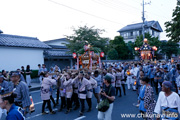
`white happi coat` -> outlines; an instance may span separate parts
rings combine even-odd
[[[105,74],[111,77],[111,84],[114,88],[115,86],[115,74],[114,73],[112,74],[110,73]]]
[[[87,92],[89,85],[90,87],[90,82],[85,78],[83,78],[81,82],[81,80],[78,80],[78,95],[80,99],[86,99]]]
[[[66,98],[71,98],[73,93],[73,86],[72,88],[73,80],[71,79],[67,80],[66,77],[64,83],[63,81],[64,88],[65,86]]]
[[[41,99],[44,100],[49,100],[50,98],[51,93],[50,92],[50,88],[52,85],[56,85],[57,83],[55,79],[51,79],[47,77],[43,79],[41,86]]]
[[[97,81],[91,77],[90,76],[89,82],[90,84],[87,89],[88,89],[87,94],[87,98],[92,98],[93,92],[93,88],[97,88]]]
[[[60,79],[60,95],[61,97],[65,97],[66,95],[65,88],[63,84],[65,80],[65,77],[63,75]]]
[[[72,81],[73,87],[73,93],[79,94],[78,93],[78,87],[79,81],[78,83],[78,78],[74,78]]]
[[[116,81],[115,84],[116,82],[115,87],[121,87],[122,74],[121,72],[117,72],[115,76],[116,76]]]

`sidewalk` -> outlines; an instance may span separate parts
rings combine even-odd
[[[33,91],[40,90],[41,85],[40,84],[39,78],[34,78],[33,80],[32,78],[31,85],[32,86],[29,90],[29,91]]]

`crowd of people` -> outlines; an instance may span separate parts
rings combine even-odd
[[[46,106],[48,108],[50,114],[56,114],[56,112],[52,109],[51,104],[51,100],[54,108],[60,103],[58,110],[61,113],[65,108],[65,114],[69,114],[74,110],[80,109],[79,116],[83,115],[85,111],[85,102],[87,102],[88,108],[87,112],[91,112],[92,108],[92,100],[93,94],[97,101],[95,104],[97,109],[103,100],[107,99],[109,104],[107,111],[99,111],[97,116],[99,120],[111,120],[111,116],[113,111],[113,107],[114,101],[116,96],[121,97],[127,95],[127,90],[132,89],[137,96],[138,103],[137,106],[144,119],[152,119],[155,117],[158,119],[177,119],[180,112],[180,97],[179,99],[180,91],[180,64],[176,63],[166,62],[162,62],[160,61],[156,63],[150,62],[125,62],[107,63],[103,63],[101,69],[99,68],[95,70],[81,69],[77,70],[75,65],[71,70],[70,67],[61,70],[57,65],[56,65],[48,70],[45,64],[41,65],[38,65],[39,69],[38,74],[41,87],[41,98],[43,102],[42,107],[42,115],[49,114],[45,110]],[[1,111],[6,109],[8,111],[7,118],[8,120],[12,120],[11,116],[15,115],[21,118],[25,119],[24,115],[25,116],[30,110],[31,101],[29,95],[29,89],[31,86],[31,78],[30,76],[31,72],[30,67],[28,64],[26,71],[23,66],[16,71],[8,73],[4,70],[2,72],[0,76],[0,92],[1,96],[0,103]],[[53,97],[53,92],[56,92],[56,102]],[[158,100],[155,99],[155,94],[158,95]],[[153,116],[155,112],[157,116],[154,116]],[[165,116],[158,116],[163,114]],[[13,109],[13,112],[9,112]],[[23,114],[19,113],[23,112]]]

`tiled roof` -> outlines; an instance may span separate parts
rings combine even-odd
[[[19,36],[15,35],[1,34],[0,35],[0,46],[4,46],[15,47],[21,47],[36,48],[44,48],[42,49],[47,48],[51,48],[51,47],[44,43],[39,40],[39,39],[32,37]]]
[[[142,27],[143,23],[138,23],[134,24],[131,24],[124,27],[117,32],[120,32],[132,30],[142,29]],[[146,22],[145,23],[145,27],[151,27],[161,32],[163,31],[158,21],[148,21]],[[156,24],[157,24],[157,26],[153,26]]]
[[[45,49],[44,54],[48,56],[59,57],[63,56],[70,57],[73,55],[67,52],[69,51],[65,50],[46,50]]]
[[[44,41],[45,43],[49,43],[57,41],[68,41],[67,38],[59,38],[61,39],[56,39],[52,40]]]
[[[65,46],[53,45],[48,45],[50,46],[54,49],[67,49],[67,47]]]

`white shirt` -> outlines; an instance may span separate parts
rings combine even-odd
[[[172,92],[172,94],[167,97],[165,96],[165,92],[162,92],[162,90],[159,94],[158,100],[155,107],[154,112],[158,114],[161,114],[162,110],[161,112],[161,106],[172,108],[178,108],[178,112],[180,113],[180,98],[178,94],[174,92]]]
[[[134,69],[134,73],[133,73],[136,78],[139,70],[136,66]]]

